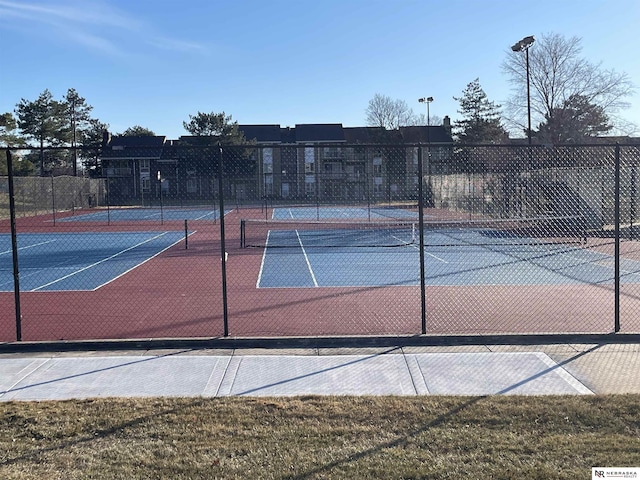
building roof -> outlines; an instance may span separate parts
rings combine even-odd
[[[108,144],[112,146],[136,147],[162,147],[166,140],[166,136],[155,136],[143,135],[141,136],[112,136]]]
[[[281,130],[280,125],[276,124],[270,125],[239,125],[238,128],[244,135],[247,140],[254,140],[259,143],[276,143],[281,141]]]
[[[295,128],[292,128],[288,126],[280,128],[280,141],[285,144],[295,144],[296,142],[296,132]]]
[[[374,143],[376,139],[372,135],[372,131],[378,127],[345,127],[343,129],[346,143],[351,144],[361,143],[364,144]]]
[[[300,143],[315,142],[344,142],[345,140],[342,124],[338,123],[339,124],[296,124],[295,129],[296,142]]]
[[[162,156],[163,148],[166,142],[166,136],[107,136],[104,141],[102,159],[141,158],[158,159]]]
[[[277,124],[255,125],[238,125],[239,129],[248,140],[264,144],[290,144],[331,143],[354,144],[397,143],[430,143],[452,144],[453,140],[446,126],[417,126],[401,127],[397,130],[389,130],[379,127],[344,127],[338,122],[337,124],[298,124],[294,127],[282,127]],[[105,134],[103,158],[108,159],[140,158],[161,159],[170,159],[178,155],[179,146],[211,146],[212,136],[182,136],[176,140],[167,140],[165,136],[112,136]]]
[[[403,141],[407,143],[452,143],[452,137],[447,132],[445,127],[441,126],[408,126],[404,127],[400,127],[400,131]]]

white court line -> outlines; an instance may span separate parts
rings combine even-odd
[[[571,249],[554,251],[555,250],[548,250],[548,252],[561,255],[579,262],[578,265],[559,266],[561,267],[554,269],[554,274],[556,270],[560,271],[576,267],[582,264],[587,264],[591,266],[591,268],[601,268],[609,270],[615,270],[615,265],[609,265],[606,263],[615,262],[615,255],[611,255],[603,252],[600,252],[586,248],[575,247]],[[620,270],[621,276],[625,275],[640,275],[640,272],[621,269]],[[535,260],[539,259],[534,257],[533,259],[527,258],[522,259],[522,260],[536,264]],[[585,258],[585,253],[588,256],[600,256],[600,258]],[[628,262],[638,263],[636,260],[628,259],[624,259]],[[578,254],[582,252],[582,256]],[[623,259],[621,255],[621,263]],[[602,262],[608,262],[603,264]],[[536,245],[531,246],[536,247]]]
[[[314,286],[315,287],[319,287],[318,283],[315,276],[311,266],[305,249],[302,243],[301,239],[299,235],[298,230],[296,230],[296,235],[304,256],[305,261],[309,270]]]
[[[206,213],[200,216],[195,218],[194,220],[199,220],[212,215],[215,217],[215,210],[214,212]]]
[[[59,282],[77,274],[101,264],[137,247],[144,244],[161,237],[167,234],[169,232],[164,232],[162,233],[121,251],[119,252],[92,264],[75,271],[69,274],[47,283],[29,291],[34,292],[42,289]],[[144,263],[150,259],[148,259],[141,263]],[[178,240],[177,243],[182,240]],[[119,275],[117,278],[122,275]]]
[[[110,279],[106,282],[97,286],[91,291],[95,291],[102,287],[111,283],[121,277],[125,275],[131,271],[149,261],[162,253],[182,241],[181,237],[174,242],[143,261],[135,265],[129,269],[114,277]],[[190,236],[198,232],[195,230],[187,235]],[[164,232],[163,235],[167,233],[169,232]]]
[[[449,262],[445,260],[444,259],[430,253],[425,250],[424,253],[429,256],[443,263],[448,264]],[[417,250],[419,250],[420,246],[419,245],[411,244],[410,245],[411,247]]]
[[[55,242],[57,240],[53,239],[55,240],[50,240],[22,247],[18,247],[18,251],[24,250],[51,243]],[[0,252],[0,255],[3,255],[8,254],[12,252],[12,250],[5,250],[7,251]]]
[[[268,231],[264,251],[263,249],[263,254],[260,267],[258,276],[256,284],[256,288],[260,288],[260,284],[266,258],[266,255],[271,231]]]

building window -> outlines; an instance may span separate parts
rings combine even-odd
[[[373,159],[373,173],[379,175],[383,174],[382,173],[382,158],[380,157],[376,157],[374,158]]]
[[[304,159],[305,163],[314,163],[315,159],[314,148],[312,147],[305,147],[304,152]]]
[[[326,159],[336,159],[340,157],[341,155],[341,148],[339,147],[324,147],[323,151],[325,160]]]
[[[264,148],[263,151],[263,169],[264,173],[273,173],[273,149],[271,148]]]
[[[305,178],[305,192],[306,196],[311,196],[315,195],[316,190],[315,177],[314,175],[306,175]]]
[[[141,180],[142,191],[145,192],[149,192],[150,190],[150,178],[148,177],[143,177]]]
[[[264,180],[265,195],[272,195],[274,190],[273,189],[273,176],[271,175],[265,175]]]
[[[187,177],[186,189],[187,193],[196,193],[197,191],[197,183],[196,178],[190,177],[188,179]]]
[[[150,171],[150,160],[148,159],[141,159],[140,162],[140,172],[143,173],[149,173]]]
[[[309,174],[315,172],[315,163],[309,163],[305,162],[305,173]]]

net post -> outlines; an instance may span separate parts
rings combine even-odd
[[[246,224],[245,219],[241,219],[240,226],[240,248],[245,248],[245,234]]]
[[[188,248],[188,221],[186,218],[184,221],[185,245],[185,250],[189,249]]]

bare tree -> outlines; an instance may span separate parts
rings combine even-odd
[[[614,127],[619,131],[630,127],[629,122],[619,117],[619,112],[630,105],[625,99],[634,93],[634,86],[627,74],[604,69],[601,64],[594,64],[581,57],[581,39],[577,37],[566,38],[558,34],[551,33],[540,36],[528,51],[531,95],[531,112],[533,125],[553,119],[554,114],[571,98],[582,97],[590,104],[602,109]],[[526,54],[510,51],[502,66],[513,86],[513,96],[505,103],[505,117],[511,128],[526,130],[527,106],[527,93]]]
[[[381,127],[391,130],[395,130],[402,126],[418,125],[420,117],[415,114],[411,108],[409,108],[406,102],[402,100],[394,100],[388,96],[382,95],[377,93],[369,102],[366,112],[366,121],[368,126]]]
[[[443,118],[438,115],[430,114],[428,121],[427,120],[427,115],[423,113],[419,113],[415,118],[415,122],[411,125],[417,125],[421,126],[429,124],[431,126],[441,126],[443,123]]]

